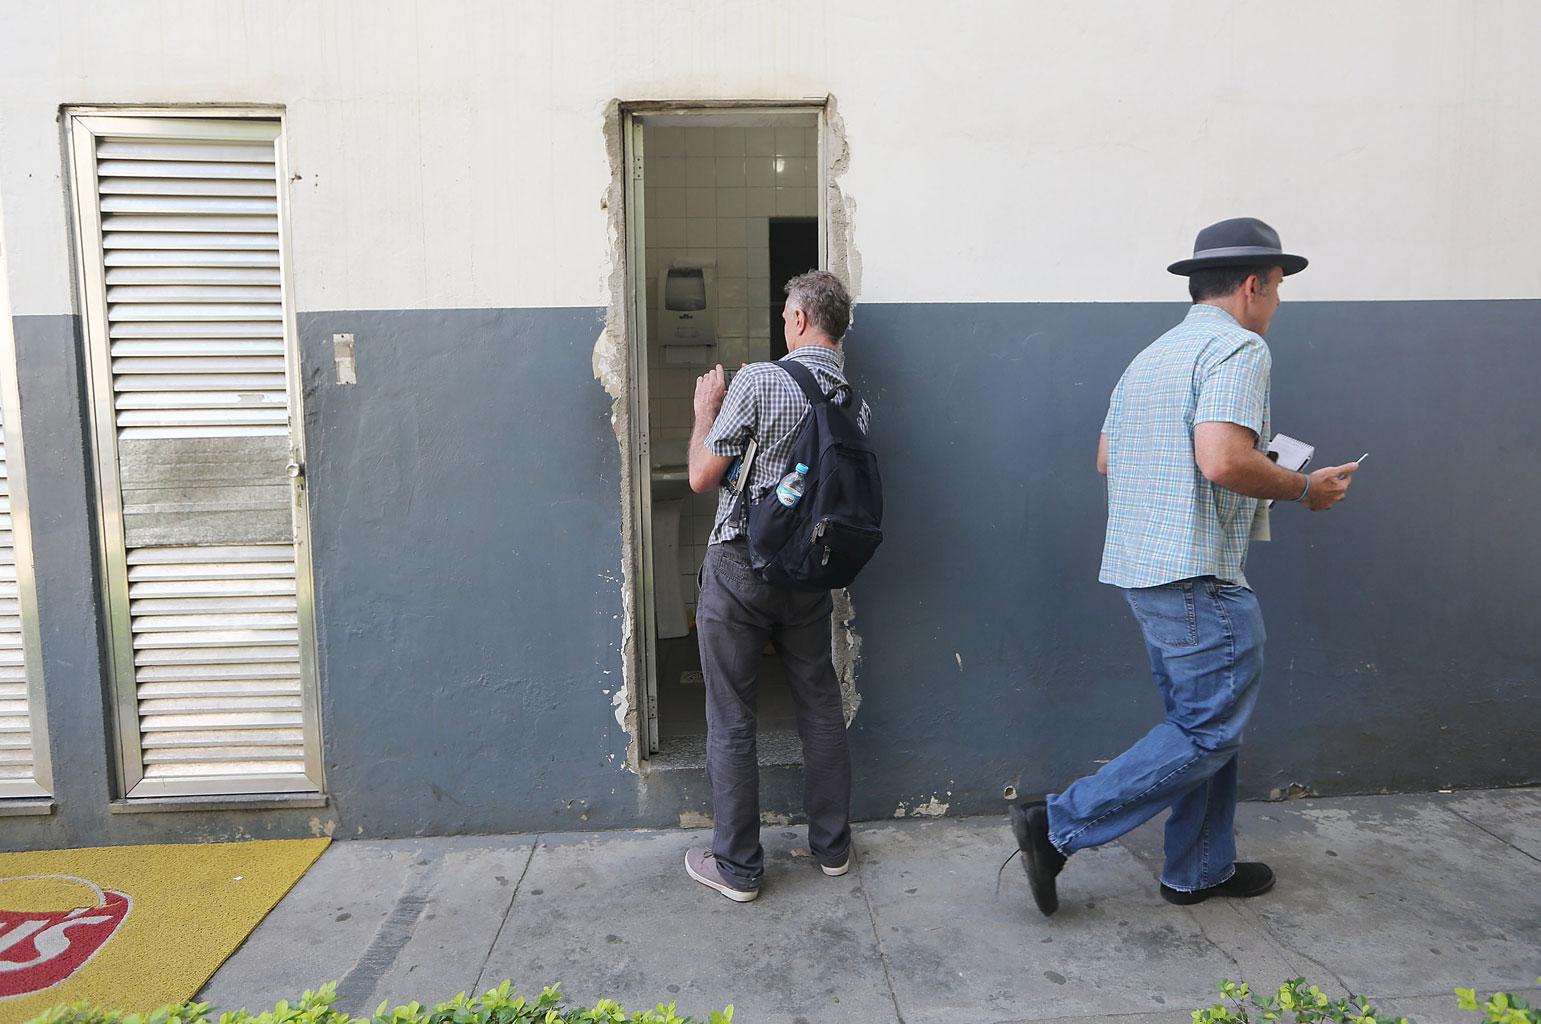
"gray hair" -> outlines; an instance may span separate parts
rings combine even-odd
[[[822,270],[813,270],[791,278],[786,285],[784,290],[795,306],[803,311],[811,323],[827,336],[832,342],[839,342],[848,331],[852,321],[852,300],[843,283],[832,273]]]

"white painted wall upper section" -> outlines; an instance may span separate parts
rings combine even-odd
[[[1104,301],[1181,298],[1183,286],[1162,268],[1187,252],[1196,228],[1227,215],[1261,215],[1314,264],[1287,287],[1288,300],[1541,296],[1534,239],[1541,226],[1541,60],[1541,8],[1527,0],[1240,3],[1224,0],[1013,2],[938,5],[928,0],[788,2],[401,0],[143,2],[8,4],[0,15],[0,183],[16,313],[64,313],[73,307],[58,112],[61,103],[284,103],[291,160],[296,307],[310,309],[604,305],[609,244],[601,197],[609,180],[601,123],[609,99],[837,98],[853,155],[843,186],[856,201],[863,301]]]

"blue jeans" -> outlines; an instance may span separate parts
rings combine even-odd
[[[1237,788],[1237,757],[1243,731],[1257,698],[1265,636],[1260,608],[1252,591],[1205,576],[1156,587],[1125,590],[1125,595],[1145,638],[1155,682],[1165,704],[1166,718],[1118,758],[1047,799],[1051,841],[1063,854],[1113,841],[1168,807],[1172,810],[1165,829],[1165,861],[1160,880],[1171,889],[1191,891],[1219,884],[1233,875],[1236,855],[1233,827]]]

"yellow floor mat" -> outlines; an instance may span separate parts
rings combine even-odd
[[[112,847],[0,854],[0,1023],[25,1022],[55,1004],[85,999],[108,1009],[141,1012],[192,997],[325,850],[328,839]],[[274,1000],[291,997],[291,993],[274,993]]]

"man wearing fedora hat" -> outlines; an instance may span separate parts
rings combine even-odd
[[[1172,904],[1193,904],[1214,896],[1251,897],[1272,889],[1275,875],[1266,864],[1237,861],[1233,829],[1240,738],[1258,694],[1264,639],[1262,614],[1243,572],[1251,527],[1265,499],[1298,501],[1317,512],[1343,499],[1357,463],[1323,468],[1308,475],[1283,469],[1267,457],[1271,355],[1263,337],[1279,304],[1279,282],[1306,267],[1306,258],[1283,253],[1277,232],[1258,219],[1237,217],[1200,230],[1192,257],[1170,265],[1170,272],[1187,277],[1193,304],[1184,320],[1135,357],[1113,391],[1098,446],[1097,468],[1108,477],[1109,511],[1100,581],[1121,587],[1141,629],[1167,717],[1123,754],[1045,800],[1012,806],[1011,819],[1036,905],[1046,916],[1058,909],[1056,877],[1073,852],[1109,842],[1169,807],[1160,893]]]

